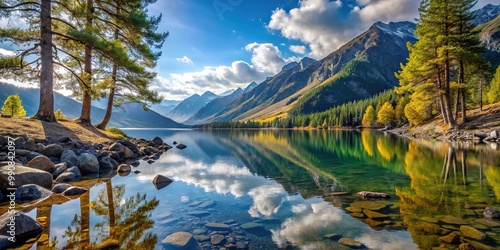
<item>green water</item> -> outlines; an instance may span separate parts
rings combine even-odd
[[[121,245],[122,249],[163,249],[162,240],[170,234],[179,231],[193,232],[196,228],[203,229],[206,222],[225,222],[233,228],[230,238],[248,243],[249,249],[275,249],[286,246],[297,249],[342,249],[336,239],[326,239],[325,234],[336,234],[363,243],[362,249],[431,249],[435,247],[454,249],[463,242],[468,242],[478,248],[500,249],[500,221],[484,221],[481,214],[486,206],[500,207],[500,152],[495,145],[466,143],[454,144],[431,141],[414,141],[379,132],[367,131],[208,131],[174,130],[126,130],[129,136],[148,139],[159,136],[170,145],[174,140],[189,146],[183,150],[172,148],[153,164],[143,162],[136,169],[142,173],[79,182],[74,184],[89,188],[89,192],[73,201],[57,195],[42,203],[31,205],[22,209],[45,226],[41,237],[21,247],[29,249],[88,249],[113,243]],[[351,213],[361,199],[355,193],[366,190],[389,193],[392,198],[375,203],[385,208],[376,211],[387,217],[379,219],[369,219],[364,213]],[[162,174],[176,181],[162,190],[155,189],[151,181],[156,174]],[[485,234],[483,240],[474,240],[461,232],[460,226],[470,226]],[[239,228],[245,222],[256,222],[262,225],[261,231],[247,231]],[[438,238],[456,233],[458,241],[449,244]],[[212,246],[209,242],[199,241],[202,248],[218,250],[220,246]],[[6,206],[0,206],[0,213],[4,212]],[[196,216],[193,211],[203,212]],[[340,191],[342,195],[331,195]],[[209,206],[201,207],[203,202]]]

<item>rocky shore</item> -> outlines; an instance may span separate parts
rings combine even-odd
[[[9,235],[15,236],[18,242],[24,238],[36,236],[42,231],[42,227],[39,223],[15,208],[17,204],[22,204],[41,200],[49,197],[54,193],[60,193],[64,196],[71,196],[80,195],[88,191],[84,188],[73,186],[69,183],[78,181],[84,178],[93,178],[110,177],[116,173],[122,175],[131,172],[131,166],[137,167],[140,159],[152,163],[160,157],[163,153],[171,148],[158,137],[150,141],[142,139],[129,138],[121,140],[113,140],[101,143],[91,143],[72,139],[66,136],[57,138],[39,139],[31,138],[27,135],[3,134],[0,138],[0,201],[10,204],[9,211],[0,216],[0,249],[4,249],[14,244]],[[15,227],[11,227],[13,223],[11,218],[15,215]]]

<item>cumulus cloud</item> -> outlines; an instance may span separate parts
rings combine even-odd
[[[185,56],[181,57],[183,58],[176,58],[177,61],[189,64],[193,64],[193,62],[189,57]]]
[[[306,47],[302,45],[291,45],[289,49],[293,52],[299,54],[305,54],[306,52]]]
[[[347,3],[339,0],[335,1],[325,0],[302,0],[297,8],[286,11],[281,8],[275,10],[268,25],[269,29],[280,31],[283,36],[290,39],[300,40],[308,45],[311,51],[309,56],[320,59],[332,52],[371,26],[374,22],[379,21],[387,22],[391,21],[412,20],[417,16],[419,1],[409,0],[358,0]]]
[[[191,94],[204,92],[208,90],[222,93],[222,92],[240,87],[244,87],[251,82],[259,82],[270,76],[277,74],[285,64],[299,60],[299,58],[295,57],[284,58],[278,47],[270,43],[254,43],[245,46],[245,50],[251,53],[251,64],[244,61],[234,61],[228,66],[208,66],[197,72],[190,72],[179,74],[170,74],[169,78],[159,79],[155,88],[167,98],[171,98],[178,99],[182,96],[185,98],[189,96],[187,93]],[[183,93],[173,93],[168,89],[178,89],[183,91],[185,95],[181,95]]]

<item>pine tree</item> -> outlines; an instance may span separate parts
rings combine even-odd
[[[3,72],[14,73],[17,73],[26,78],[39,75],[40,91],[40,100],[38,110],[34,117],[41,120],[50,121],[55,121],[54,111],[53,82],[53,44],[52,40],[53,34],[52,29],[51,0],[32,1],[22,0],[4,0],[0,2],[0,15],[9,18],[21,18],[25,20],[27,24],[27,28],[4,27],[0,27],[0,35],[3,41],[10,41],[22,48],[15,56],[0,58],[0,66]],[[4,77],[10,75],[4,73]],[[36,80],[31,78],[26,80]]]
[[[18,94],[14,94],[7,97],[4,103],[4,105],[1,109],[1,113],[6,115],[10,115],[12,117],[17,116],[21,117],[26,116],[26,112],[23,106],[22,105],[22,101],[20,98]]]
[[[388,102],[385,102],[379,111],[377,115],[377,122],[386,125],[394,121],[395,113],[393,106]]]
[[[490,85],[490,89],[488,92],[488,102],[492,104],[500,101],[500,66],[498,66],[496,70],[496,72],[492,80]]]
[[[376,114],[375,110],[372,105],[369,105],[366,109],[362,119],[362,125],[365,127],[370,127],[374,125],[376,121]]]

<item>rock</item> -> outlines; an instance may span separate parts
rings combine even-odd
[[[151,164],[155,162],[155,160],[150,159],[147,161],[149,165],[150,164]]]
[[[208,223],[204,225],[206,226],[205,227],[211,230],[220,231],[231,231],[231,229],[229,225],[222,223]]]
[[[360,213],[364,210],[362,208],[356,207],[347,207],[346,210],[352,213]]]
[[[486,234],[481,232],[474,228],[469,226],[466,226],[462,225],[461,227],[460,225],[460,230],[464,236],[473,239],[478,240],[482,240],[486,238]]]
[[[499,134],[498,130],[494,130],[490,133],[490,137],[492,137],[496,139],[499,138]]]
[[[335,240],[337,240],[341,238],[341,236],[336,234],[327,234],[323,236],[324,239]]]
[[[65,191],[67,189],[71,187],[72,187],[72,185],[64,183],[61,183],[57,184],[53,187],[51,191],[54,193],[61,193]]]
[[[200,204],[198,207],[202,208],[206,208],[211,207],[215,205],[215,202],[212,200],[208,200],[210,201],[206,201]]]
[[[51,144],[44,147],[43,152],[44,155],[48,157],[55,157],[60,158],[64,150],[62,146],[58,144]]]
[[[475,221],[479,223],[487,226],[491,228],[500,227],[500,223],[492,220],[484,219],[476,219]]]
[[[30,138],[31,139],[29,139],[24,143],[23,148],[23,149],[31,151],[36,151],[37,147],[36,148],[36,144],[34,140]]]
[[[62,136],[58,138],[57,141],[57,142],[64,143],[71,142],[72,140],[70,137],[66,136]]]
[[[187,146],[183,144],[179,144],[175,147],[179,149],[183,149],[187,148]]]
[[[130,172],[131,170],[131,166],[127,164],[122,164],[118,166],[117,171],[118,172]]]
[[[224,235],[216,234],[215,235],[211,235],[211,244],[214,245],[223,245],[225,243],[225,239]]]
[[[137,170],[132,173],[137,174],[141,173],[142,172]]]
[[[194,237],[196,241],[201,242],[205,242],[210,240],[210,237],[206,235],[196,235],[192,236]]]
[[[86,188],[73,186],[65,190],[61,195],[68,196],[80,195],[88,191]]]
[[[208,211],[202,210],[196,210],[194,211],[190,211],[186,214],[193,216],[200,217],[206,216],[210,214]]]
[[[473,246],[468,243],[463,243],[459,245],[458,249],[461,250],[475,250]]]
[[[45,188],[35,184],[26,184],[26,185],[19,186],[15,192],[15,198],[16,202],[22,204],[22,203],[26,203],[31,201],[49,197],[53,193]]]
[[[55,165],[48,157],[44,156],[38,156],[34,158],[28,163],[27,167],[33,168],[41,170],[48,172],[52,172],[56,169],[55,166]]]
[[[60,161],[62,162],[66,162],[71,166],[69,167],[78,166],[78,158],[75,153],[74,151],[70,150],[64,150],[61,155]]]
[[[135,161],[130,164],[132,167],[137,167],[141,164],[140,163],[139,161]]]
[[[338,244],[339,243],[346,246],[353,248],[360,248],[362,247],[362,243],[359,242],[348,238],[341,238],[338,240]]]
[[[0,216],[0,235],[5,236],[15,236],[17,242],[21,242],[30,238],[37,238],[39,234],[43,231],[42,225],[32,218],[21,211],[13,210],[12,209],[13,213],[5,213]],[[0,240],[0,249],[6,249],[15,242]],[[12,224],[11,217],[15,217],[15,231],[11,231],[11,225],[8,223]]]
[[[490,219],[500,219],[500,210],[494,207],[486,207],[483,214],[485,218]]]
[[[169,219],[165,219],[158,222],[159,224],[163,225],[167,225],[178,221],[180,219],[178,218],[167,218]]]
[[[161,138],[157,137],[153,138],[152,142],[153,142],[155,146],[159,146],[163,144],[163,140]]]
[[[357,218],[365,218],[365,214],[364,213],[360,213],[356,212],[355,213],[351,213],[350,216]]]
[[[389,199],[390,197],[390,195],[385,193],[376,192],[366,191],[360,191],[362,192],[358,192],[357,195],[364,198],[372,198]]]
[[[2,147],[8,144],[8,138],[1,135],[0,136],[0,147]]]
[[[99,163],[97,157],[91,154],[87,153],[82,153],[78,158],[78,166],[82,174],[89,174],[98,173],[99,171]]]
[[[157,216],[158,219],[163,219],[168,217],[172,215],[172,212],[166,211],[168,212],[165,212]]]
[[[123,150],[124,158],[127,159],[131,159],[135,158],[135,154],[129,149],[130,148],[124,147],[124,152]]]
[[[236,243],[236,249],[248,249],[249,247],[247,243],[242,241],[240,241]]]
[[[460,237],[455,233],[450,233],[449,235],[445,236],[439,238],[439,240],[445,243],[452,244],[458,244],[460,241]]]
[[[122,140],[118,142],[122,143],[121,144],[129,149],[135,154],[139,152],[139,150],[135,144],[127,140]]]
[[[198,235],[206,234],[207,232],[207,230],[203,228],[196,228],[198,229],[194,229],[193,234]]]
[[[64,162],[57,164],[55,166],[56,169],[53,171],[51,173],[53,177],[53,178],[57,178],[60,174],[66,170],[67,170],[68,166],[68,163]]]
[[[3,199],[3,197],[4,197],[2,193],[0,191],[0,204]]]
[[[68,172],[73,173],[75,176],[76,177],[78,178],[82,176],[82,175],[79,168],[77,167],[73,167],[69,168],[65,171]]]
[[[247,222],[249,223],[245,223],[241,225],[241,228],[246,230],[263,229],[263,226],[260,224],[253,222]]]
[[[173,141],[173,145],[177,145],[178,143],[175,141]]]
[[[117,152],[118,153],[122,153],[124,152],[124,148],[125,148],[122,144],[118,143],[115,143],[111,145],[108,150],[111,151]]]
[[[156,189],[160,190],[161,189],[167,186],[173,182],[171,179],[162,175],[157,175],[152,181]]]
[[[176,232],[166,237],[162,242],[165,246],[166,247],[170,249],[184,249],[188,250],[193,249],[199,249],[199,246],[196,241],[190,233],[186,232]]]
[[[496,248],[494,248],[492,247],[481,243],[476,241],[465,239],[466,242],[470,244],[473,248],[473,249],[480,250],[498,250],[497,246]]]
[[[352,203],[351,202],[351,207],[356,207],[369,210],[376,211],[380,210],[386,207],[387,205],[383,203],[376,201],[357,201]]]
[[[32,168],[25,167],[20,165],[6,165],[1,167],[0,168],[0,190],[7,190],[7,188],[15,188],[27,184],[35,184],[47,188],[51,188],[53,178],[51,174],[45,171],[40,170]],[[15,185],[10,185],[9,178],[9,172],[11,172],[15,178],[11,183]]]
[[[55,183],[63,183],[77,181],[81,176],[80,170],[76,167],[72,167],[70,168],[69,168],[64,172],[57,177],[55,181]]]
[[[115,169],[118,167],[119,163],[110,157],[108,156],[104,156],[106,157],[102,157],[99,161],[99,169],[102,173],[103,172]]]
[[[447,215],[449,216],[444,216],[438,220],[446,224],[459,225],[465,225],[469,224],[468,222],[462,219],[452,216],[451,216]]]
[[[368,217],[371,219],[380,220],[386,219],[390,218],[387,215],[376,212],[369,210],[365,209],[367,210],[363,210],[363,213]]]

